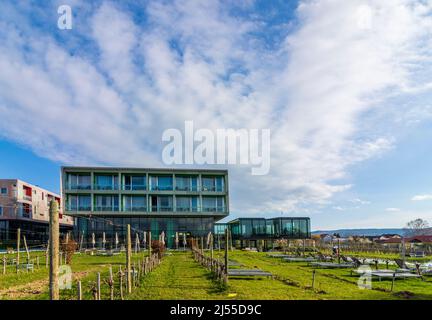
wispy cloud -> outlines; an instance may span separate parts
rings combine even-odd
[[[419,201],[432,200],[432,194],[423,194],[421,195],[416,195],[411,198],[412,201]]]
[[[181,128],[185,120],[193,119],[197,127],[214,128],[270,128],[272,132],[272,163],[270,176],[250,176],[249,168],[230,167],[233,212],[276,212],[294,210],[304,205],[321,204],[338,192],[350,189],[348,172],[351,165],[382,154],[394,146],[393,136],[378,136],[374,130],[364,130],[362,119],[365,112],[373,112],[378,101],[383,101],[389,96],[409,94],[407,88],[416,87],[418,72],[429,63],[423,56],[430,48],[431,6],[420,2],[404,0],[363,1],[322,0],[318,1],[300,1],[294,21],[282,21],[279,26],[283,32],[270,43],[263,35],[268,21],[255,10],[253,2],[237,9],[218,1],[182,1],[150,2],[142,6],[140,19],[135,18],[126,4],[103,1],[90,5],[84,1],[77,1],[74,8],[82,14],[71,33],[64,33],[34,22],[32,12],[44,11],[35,4],[15,4],[0,4],[0,127],[2,137],[21,144],[47,158],[69,164],[84,164],[161,166],[161,132],[168,128]],[[17,24],[10,20],[11,16],[19,17]]]
[[[399,208],[389,207],[391,208],[386,208],[385,211],[390,212],[397,212],[401,211],[400,208]]]

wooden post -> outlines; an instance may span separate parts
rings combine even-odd
[[[131,269],[131,231],[130,224],[128,224],[127,227],[127,237],[126,242],[127,240],[126,253],[126,263],[127,285],[127,292],[130,294],[132,292],[132,288]]]
[[[202,236],[200,240],[201,240],[201,253],[203,253],[204,249],[204,241]]]
[[[148,234],[148,254],[150,258],[152,254],[152,240],[151,231],[149,231]]]
[[[19,227],[17,230],[17,248],[16,265],[16,272],[19,272],[20,256],[20,246],[21,230]]]
[[[122,301],[124,299],[123,292],[123,274],[121,266],[119,268],[119,279],[120,293],[120,297]]]
[[[314,289],[315,283],[315,279],[316,271],[315,268],[312,272],[312,289]]]
[[[112,267],[111,265],[109,268],[109,275],[110,279],[109,277],[110,293],[110,299],[113,300],[114,300],[114,283]]]
[[[212,233],[211,232],[210,238],[210,242],[211,258],[211,270],[213,270],[213,263],[214,255],[213,246],[214,238]]]
[[[391,288],[391,292],[393,292],[394,288],[395,279],[396,275],[396,273],[393,273],[392,281]]]
[[[78,300],[82,300],[82,288],[81,281],[78,281],[78,285],[77,290],[78,288],[78,292],[77,296]]]
[[[39,260],[39,256],[37,256],[36,259],[36,263],[38,270],[39,268],[40,263]]]
[[[228,241],[228,236],[229,232],[228,229],[225,229],[225,257],[224,255],[225,270],[224,270],[227,277],[228,273]]]
[[[6,273],[6,271],[7,259],[5,255],[3,258],[3,275],[7,274]]]
[[[50,205],[50,217],[49,221],[50,241],[49,249],[50,257],[49,283],[50,285],[49,291],[51,300],[59,300],[59,279],[58,275],[59,259],[59,223],[58,204],[56,200],[51,200]]]
[[[101,300],[101,279],[99,271],[97,274],[97,300]]]
[[[28,248],[25,235],[23,237],[23,242],[25,247],[27,258],[27,263],[29,263],[30,258],[30,254]]]
[[[49,263],[49,245],[50,241],[48,240],[47,248],[45,254],[45,265],[48,269]]]
[[[83,241],[84,235],[84,231],[82,231],[80,239],[80,244],[79,249],[80,253],[82,251]]]

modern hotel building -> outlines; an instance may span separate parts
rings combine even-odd
[[[176,233],[182,240],[184,235],[188,237],[199,237],[204,236],[213,231],[215,222],[229,215],[228,174],[226,170],[149,169],[135,168],[93,167],[62,167],[61,178],[64,213],[76,218],[76,235],[83,235],[87,242],[90,241],[93,233],[97,239],[101,239],[103,232],[108,242],[112,241],[117,233],[120,239],[124,238],[127,223],[131,225],[133,232],[138,234],[141,240],[144,232],[151,231],[155,241],[164,230],[168,247],[173,247]]]

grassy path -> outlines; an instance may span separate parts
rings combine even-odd
[[[174,253],[163,258],[161,265],[151,273],[145,277],[141,284],[141,288],[136,289],[132,294],[126,298],[130,299],[157,300],[172,299],[227,299],[227,294],[219,284],[213,280],[211,274],[192,259],[192,255],[189,253]]]

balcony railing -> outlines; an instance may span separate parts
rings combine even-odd
[[[119,206],[95,206],[94,209],[96,211],[119,211]]]
[[[225,207],[203,207],[203,212],[225,212]]]
[[[169,186],[151,186],[150,190],[153,191],[173,191],[173,186],[171,185]]]
[[[72,185],[68,185],[68,189],[71,190],[91,190],[91,185],[89,184],[70,184]]]
[[[146,185],[123,185],[122,188],[122,190],[129,190],[127,191],[134,190],[145,190],[147,189]]]
[[[95,190],[118,190],[118,185],[101,185],[95,184],[94,187]]]
[[[69,211],[91,211],[91,206],[68,206],[67,209]]]
[[[32,201],[32,196],[24,195],[23,198],[24,200],[28,201]]]
[[[171,206],[152,206],[152,212],[169,212],[173,211],[173,207]]]
[[[198,207],[188,207],[180,206],[182,207],[177,206],[176,208],[176,212],[198,212]]]
[[[222,192],[224,191],[222,187],[218,186],[202,186],[202,191],[211,192]]]
[[[140,207],[136,206],[134,207],[128,207],[124,208],[124,211],[131,212],[145,212],[147,211],[147,207],[143,206]]]
[[[198,191],[198,187],[196,186],[176,186],[175,190],[176,189],[178,191]]]

